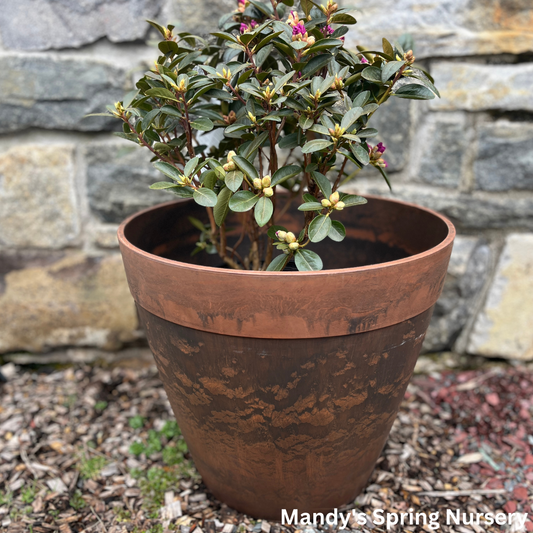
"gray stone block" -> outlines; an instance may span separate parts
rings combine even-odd
[[[412,103],[407,100],[403,100],[396,98],[392,98],[378,110],[372,118],[369,125],[379,131],[379,140],[383,141],[387,149],[386,153],[384,157],[388,164],[388,172],[396,172],[404,169],[409,160],[409,155],[411,147],[411,130],[412,126],[411,109]],[[370,143],[373,145],[377,144],[377,140],[370,139]]]
[[[488,110],[525,111],[533,111],[533,65],[529,63],[522,63],[511,65],[502,65],[447,62],[439,61],[431,64],[431,73],[435,80],[435,84],[439,89],[442,98],[431,100],[429,104],[431,109],[444,111],[457,110],[477,111]]]
[[[348,43],[353,47],[359,43],[374,49],[381,46],[381,37],[387,37],[391,42],[407,31],[414,36],[416,57],[466,56],[510,53],[515,54],[530,52],[533,48],[533,34],[530,21],[533,14],[533,6],[529,0],[502,1],[498,0],[443,0],[436,2],[429,2],[417,0],[383,0],[379,2],[367,2],[360,5],[361,9],[354,9],[353,14],[359,20],[356,30],[348,34]],[[340,4],[353,7],[353,2],[345,0]]]
[[[218,30],[218,22],[222,15],[234,11],[237,5],[237,0],[170,0],[169,5],[169,10],[172,22],[176,27],[176,31],[188,31],[197,35],[205,35]]]
[[[449,114],[432,114],[428,115],[427,121],[419,128],[415,137],[415,163],[413,171],[416,180],[438,186],[450,188],[457,188],[461,181],[465,156],[470,148],[468,144],[467,127],[465,115],[457,113]]]
[[[501,357],[529,361],[533,360],[533,299],[531,295],[533,291],[533,233],[520,234],[514,233],[507,236],[505,246],[499,261],[496,273],[483,309],[477,318],[468,345],[468,352],[489,357]]]
[[[164,0],[17,0],[4,2],[0,11],[0,30],[4,46],[9,49],[20,50],[41,50],[80,47],[85,44],[92,43],[104,37],[113,42],[130,42],[144,38],[149,28],[144,19],[155,19]]]
[[[377,178],[369,180],[357,180],[345,190],[362,194],[378,194],[421,205],[440,212],[449,217],[460,230],[472,230],[481,231],[489,229],[506,229],[519,228],[533,231],[533,194],[525,193],[516,194],[508,193],[504,195],[481,192],[476,192],[472,194],[462,193],[434,187],[421,185],[393,183],[395,194],[391,195],[385,185]]]
[[[128,216],[142,209],[167,201],[178,199],[174,194],[150,190],[148,186],[157,181],[166,181],[165,176],[152,167],[149,162],[152,153],[125,141],[90,144],[86,149],[87,179],[87,193],[91,212],[100,221],[110,223],[120,223]]]
[[[533,190],[533,125],[528,123],[515,123],[504,121],[499,121],[495,123],[482,125],[479,131],[478,148],[478,154],[474,164],[475,184],[477,189],[489,191],[504,191],[512,189]]]
[[[105,111],[105,106],[123,98],[128,86],[125,72],[106,63],[85,58],[74,59],[54,58],[47,56],[23,56],[7,55],[0,58],[0,132],[19,130],[32,127],[88,131],[94,131],[108,129],[117,125],[117,121],[112,118],[99,117],[83,118],[85,114]]]
[[[423,346],[423,352],[434,352],[452,349],[456,340],[462,332],[478,305],[485,285],[489,277],[491,262],[491,250],[487,243],[477,237],[457,236],[450,262],[448,274],[442,294],[435,307],[433,316]]]
[[[11,149],[0,155],[0,245],[11,248],[18,247],[57,249],[76,244],[78,239],[80,230],[74,188],[74,145],[58,145],[48,146],[25,144]]]

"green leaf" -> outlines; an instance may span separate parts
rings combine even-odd
[[[244,158],[248,158],[252,156],[252,155],[258,148],[262,146],[264,142],[268,139],[269,134],[268,132],[264,132],[259,135],[254,138],[254,139],[247,148],[243,155]]]
[[[201,179],[202,185],[210,189],[214,189],[214,188],[218,180],[216,172],[213,170],[208,170],[202,174]]]
[[[377,167],[380,172],[385,180],[391,192],[393,191],[393,189],[387,174],[385,170],[381,167]]]
[[[160,109],[161,113],[172,116],[178,118],[182,118],[182,114],[178,109],[173,106],[169,105],[165,105],[161,108]]]
[[[254,53],[257,52],[266,46],[269,42],[283,33],[284,32],[280,31],[278,32],[272,33],[268,35],[259,42],[252,50]]]
[[[158,182],[153,184],[149,187],[153,190],[158,190],[169,189],[175,187],[177,187],[176,183],[166,182]]]
[[[373,66],[370,66],[365,68],[362,72],[362,77],[367,80],[376,83],[382,83],[381,74],[381,69],[377,67]]]
[[[385,38],[382,39],[383,49],[384,53],[392,57],[394,57],[394,50],[390,42]]]
[[[157,161],[152,164],[155,168],[167,176],[176,181],[181,182],[183,176],[181,172],[176,168],[168,163],[160,161]]]
[[[341,242],[345,239],[346,235],[346,230],[344,226],[341,222],[337,221],[332,221],[332,224],[328,236],[331,239],[336,242]]]
[[[172,189],[172,192],[177,196],[181,198],[192,198],[193,196],[193,191],[194,190],[189,187],[178,187],[178,186],[174,189]]]
[[[271,262],[267,268],[267,271],[282,271],[290,258],[290,255],[283,254],[274,258]]]
[[[285,136],[280,138],[278,145],[281,149],[291,149],[295,148],[300,145],[299,144],[298,138],[298,134],[297,132]]]
[[[195,157],[187,162],[186,166],[184,168],[184,175],[188,177],[189,177],[193,174],[197,167],[200,159],[199,157]]]
[[[435,94],[425,86],[417,84],[408,84],[400,87],[397,91],[393,93],[393,96],[406,99],[423,100],[429,100],[435,98]]]
[[[217,203],[214,208],[213,214],[214,214],[215,223],[220,227],[224,222],[226,218],[229,211],[229,203],[232,197],[232,191],[227,187],[220,192],[218,196]]]
[[[164,88],[154,88],[146,90],[146,94],[149,96],[157,98],[161,98],[167,100],[172,100],[178,102],[178,100],[176,96],[169,90]]]
[[[378,135],[378,131],[376,129],[372,128],[366,128],[366,129],[358,131],[357,134],[360,138],[370,138],[374,137]]]
[[[190,123],[191,127],[197,130],[204,131],[210,131],[214,128],[214,124],[213,123],[209,118],[201,117],[197,117]]]
[[[242,172],[238,171],[231,171],[226,175],[225,180],[226,185],[232,192],[236,192],[240,187],[243,181],[244,177]]]
[[[352,103],[353,107],[364,107],[364,106],[367,102],[370,96],[370,91],[364,91],[357,95],[354,99]]]
[[[357,21],[353,16],[346,13],[338,13],[340,14],[335,14],[330,20],[330,22],[337,24],[344,24],[353,25],[357,23]]]
[[[122,104],[124,108],[128,108],[139,94],[139,90],[132,90],[127,93],[124,98]]]
[[[331,147],[334,143],[331,141],[316,139],[318,140],[313,140],[308,142],[303,146],[302,151],[303,154],[311,153]]]
[[[311,175],[313,179],[317,184],[323,194],[328,200],[332,193],[332,187],[331,183],[327,178],[327,177],[316,171],[312,171]]]
[[[233,195],[229,203],[230,209],[235,212],[244,212],[248,211],[254,207],[259,200],[259,196],[254,194],[250,191],[239,191]]]
[[[310,76],[329,64],[332,58],[331,54],[323,54],[314,57],[309,61],[303,69],[302,72],[303,77],[307,77]]]
[[[271,55],[274,48],[274,45],[268,45],[260,50],[257,54],[255,62],[257,68],[259,68],[263,65],[267,58]]]
[[[312,195],[308,193],[304,193],[303,198],[304,202],[318,202],[317,198],[316,198]]]
[[[253,180],[254,179],[259,178],[258,172],[252,164],[248,160],[243,157],[239,156],[234,156],[233,159],[234,162],[239,169]]]
[[[315,4],[310,0],[300,0],[300,4],[302,9],[307,17],[308,17],[311,11],[311,10]]]
[[[308,54],[310,54],[326,50],[333,48],[342,46],[343,44],[342,40],[337,39],[325,38],[327,39],[322,39],[318,41],[308,49]]]
[[[201,221],[194,217],[189,216],[188,219],[191,224],[201,231],[204,232],[208,231],[208,229]]]
[[[351,144],[350,147],[351,150],[356,159],[363,165],[365,165],[365,166],[369,164],[369,154],[368,152],[363,146],[359,145],[355,145]]]
[[[163,37],[167,36],[165,34],[165,28],[157,23],[153,21],[147,19],[146,22],[147,22],[152,26],[158,30],[162,35]]]
[[[206,207],[214,207],[217,203],[217,196],[215,192],[205,187],[203,187],[194,191],[193,196],[194,200],[200,205]]]
[[[320,271],[323,267],[323,263],[320,257],[316,253],[306,249],[301,249],[296,252],[295,257],[295,262],[297,267],[299,271]]]
[[[363,113],[363,109],[360,107],[354,107],[344,115],[342,119],[341,126],[344,130],[348,130],[360,117]]]
[[[286,75],[275,81],[274,92],[279,92],[282,87],[290,80],[292,79],[295,73],[295,71],[293,70],[286,74]]]
[[[405,61],[390,61],[382,67],[381,78],[381,82],[385,83],[405,65]]]
[[[321,203],[317,202],[306,202],[298,207],[298,210],[303,211],[322,211],[324,208]]]
[[[309,238],[312,242],[316,243],[320,242],[325,239],[328,235],[331,228],[332,223],[330,217],[325,215],[320,215],[311,222],[309,229]]]
[[[341,193],[341,201],[345,203],[345,207],[351,207],[353,206],[366,204],[368,201],[364,198],[360,196],[347,194],[343,193],[342,195]]]
[[[272,187],[276,186],[293,177],[296,176],[302,172],[302,168],[297,165],[290,165],[281,168],[276,171],[272,177],[271,184]]]
[[[266,225],[271,218],[274,210],[273,202],[268,198],[263,196],[259,200],[256,205],[254,211],[255,220],[260,227]]]
[[[219,38],[236,43],[238,42],[237,40],[232,34],[224,32],[216,32],[210,34],[218,38]]]

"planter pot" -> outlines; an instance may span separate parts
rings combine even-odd
[[[455,233],[452,223],[437,213],[402,202],[370,197],[368,204],[344,211],[338,217],[347,227],[347,239],[341,244],[325,241],[312,247],[324,260],[325,271],[306,273],[289,272],[275,273],[240,271],[216,268],[216,257],[202,254],[190,258],[198,232],[187,222],[187,215],[204,219],[204,209],[189,201],[172,202],[138,213],[122,224],[118,233],[128,281],[170,402],[200,475],[216,497],[233,507],[252,516],[279,520],[283,509],[322,513],[350,502],[363,489],[382,450],[413,371],[434,306],[442,290]],[[293,230],[300,226],[302,213],[289,213],[281,223]]]

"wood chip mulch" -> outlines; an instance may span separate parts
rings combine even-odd
[[[300,530],[305,533],[320,529],[332,532],[340,526],[282,526],[275,522],[256,521],[230,509],[213,498],[194,469],[155,369],[107,369],[84,365],[50,372],[11,367],[11,377],[0,386],[0,531],[43,533],[53,532],[160,533],[177,530],[186,533],[276,533]],[[415,377],[407,392],[398,418],[366,490],[340,513],[354,509],[368,515],[366,526],[350,519],[350,530],[384,532],[387,526],[376,525],[369,515],[378,508],[391,513],[441,513],[439,531],[533,531],[533,371],[524,367],[500,366],[469,371],[441,371]],[[525,525],[490,526],[481,518],[478,524],[446,525],[446,511],[465,513],[530,513]],[[392,526],[393,531],[433,531],[421,521],[419,525]]]

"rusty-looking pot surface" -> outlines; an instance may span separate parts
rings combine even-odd
[[[254,516],[280,520],[282,508],[311,512],[327,511],[351,501],[363,488],[384,445],[412,372],[436,301],[442,289],[455,233],[452,223],[437,213],[401,202],[369,197],[369,204],[344,211],[339,218],[348,229],[345,243],[324,242],[313,246],[330,270],[312,273],[285,272],[279,273],[243,272],[214,268],[216,257],[189,257],[198,233],[187,221],[187,215],[204,219],[203,209],[191,202],[174,202],[141,212],[127,220],[119,230],[119,239],[130,287],[170,401],[200,474],[215,496],[235,508]],[[298,214],[294,212],[280,222],[290,228]]]

